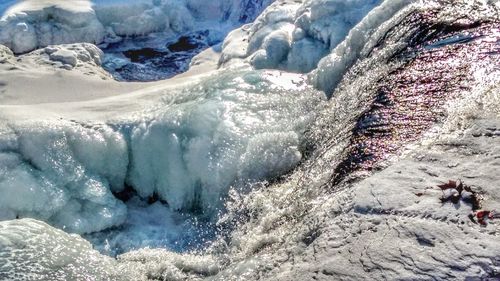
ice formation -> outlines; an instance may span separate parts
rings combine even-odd
[[[152,83],[118,83],[102,72],[100,50],[89,42],[114,42],[124,37],[158,32],[179,33],[211,23],[243,22],[268,2],[248,1],[93,1],[25,1],[8,10],[0,21],[0,40],[16,53],[39,49],[17,57],[0,44],[0,99],[10,88],[21,89],[17,79],[56,82],[69,81],[89,95],[105,86],[110,92],[94,98],[82,95],[62,101],[67,90],[55,91],[39,102],[37,96],[47,94],[43,87],[21,91],[0,107],[0,279],[199,280],[268,280],[397,279],[498,278],[498,221],[494,216],[484,226],[478,223],[471,203],[461,198],[457,204],[439,201],[442,192],[432,187],[458,176],[483,196],[480,206],[486,210],[499,209],[498,174],[499,99],[498,46],[498,1],[413,1],[409,0],[359,1],[315,0],[274,2],[256,21],[230,33],[223,43],[217,71]],[[355,152],[374,160],[374,135],[392,136],[384,145],[396,147],[387,156],[367,169],[356,170]],[[417,134],[407,139],[391,126],[414,125],[418,118],[424,118]],[[403,105],[410,113],[385,123],[384,115],[389,107]],[[210,242],[183,254],[192,241]],[[395,103],[383,92],[404,92]],[[360,141],[354,138],[355,132],[366,130]],[[382,114],[362,116],[380,107]],[[51,43],[79,43],[43,47]],[[79,234],[95,244],[95,251]],[[120,255],[113,259],[102,254]],[[254,7],[243,13],[242,7]]]
[[[105,28],[97,19],[95,12],[92,8],[91,2],[84,0],[79,0],[75,1],[23,1],[8,9],[0,20],[0,42],[10,48],[16,53],[22,53],[53,44],[58,44],[78,42],[100,43],[104,38],[105,32]]]
[[[303,83],[304,77],[288,74],[233,71],[233,73],[220,74],[202,83],[176,92],[158,93],[156,106],[134,114],[132,119],[124,112],[103,124],[84,123],[67,120],[9,122],[9,127],[5,127],[1,136],[3,147],[0,189],[10,195],[1,198],[2,219],[30,216],[46,220],[70,232],[85,233],[98,231],[123,223],[126,215],[125,205],[113,196],[111,192],[121,192],[127,183],[143,198],[157,195],[168,203],[171,210],[184,210],[201,209],[209,213],[218,209],[229,187],[240,182],[242,186],[248,180],[258,180],[276,176],[290,169],[301,160],[302,134],[314,115],[314,105],[321,100],[319,95]],[[282,81],[282,86],[270,82],[276,74]]]
[[[312,0],[301,3],[284,1],[276,1],[258,17],[252,25],[248,25],[234,31],[224,40],[220,64],[227,65],[238,61],[245,60],[257,69],[282,69],[293,72],[306,73],[312,71],[311,79],[317,88],[330,94],[350,66],[357,60],[363,57],[375,42],[367,43],[374,38],[379,38],[379,34],[374,34],[379,26],[391,18],[404,7],[415,1],[407,0],[385,1],[350,1],[338,0],[316,1]]]
[[[98,44],[105,42],[115,42],[122,37],[144,35],[154,32],[179,33],[215,25],[226,25],[230,27],[238,25],[240,21],[251,20],[261,9],[267,5],[269,1],[257,2],[249,0],[222,1],[208,1],[144,0],[137,1],[81,0],[64,1],[56,0],[24,0],[19,3],[9,7],[10,2],[0,7],[0,12],[6,11],[0,19],[0,44],[6,45],[16,53],[24,53],[42,47],[55,44],[79,43],[84,42]]]
[[[0,278],[4,279],[33,280],[84,280],[89,278],[103,280],[116,280],[120,278],[117,272],[112,269],[116,262],[111,258],[100,255],[97,251],[92,249],[92,245],[85,240],[75,235],[71,235],[50,226],[45,223],[31,219],[4,221],[0,222],[0,254],[2,261],[0,265]],[[31,261],[37,260],[36,264]]]
[[[348,32],[371,10],[382,1],[341,1],[331,0],[329,1],[305,1],[301,3],[297,2],[279,1],[274,3],[260,15],[252,25],[233,32],[224,42],[221,64],[224,64],[234,59],[248,58],[253,66],[257,68],[278,68],[296,72],[308,72],[315,68],[319,60],[334,49],[339,43],[343,41]],[[387,2],[383,5],[393,6],[395,4]]]

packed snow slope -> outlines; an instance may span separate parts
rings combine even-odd
[[[136,83],[127,91],[100,68],[102,52],[88,42],[45,47],[17,57],[12,54],[40,47],[40,31],[21,33],[18,46],[9,40],[0,50],[0,68],[11,75],[0,77],[0,93],[10,92],[9,104],[0,104],[0,193],[0,275],[1,279],[40,280],[94,279],[101,280],[356,280],[368,278],[376,280],[479,279],[498,278],[500,244],[498,210],[500,206],[498,143],[500,128],[499,56],[500,52],[500,2],[494,1],[398,1],[277,0],[253,22],[232,32],[224,41],[216,72],[152,84]],[[85,1],[68,8],[60,1],[25,1],[7,10],[0,27],[0,34],[14,26],[28,26],[37,29],[59,20],[59,13],[77,13],[109,19],[96,21],[107,30],[103,37],[121,36],[115,27],[128,26],[105,11],[106,6],[125,5],[122,1],[105,1],[92,5]],[[76,88],[102,83],[113,90],[93,97],[71,97],[64,89],[48,94],[26,89],[17,98],[13,83],[18,75],[48,77],[47,73],[72,80]],[[214,227],[209,243],[200,249],[179,253],[160,243],[142,244],[147,237],[182,236],[187,216],[205,221],[196,227]],[[137,5],[158,12],[172,1],[139,1]],[[49,96],[44,102],[30,103],[30,94]],[[158,231],[152,224],[164,225],[171,233]],[[84,233],[101,254],[83,239]],[[101,253],[120,254],[114,259]],[[71,100],[56,101],[59,95]],[[30,47],[19,52],[15,46]],[[186,6],[190,14],[197,10]]]

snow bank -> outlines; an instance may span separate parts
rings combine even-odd
[[[215,26],[225,23],[229,26],[237,26],[242,21],[253,19],[270,0],[261,2],[250,0],[220,0],[216,1],[176,0],[143,0],[139,1],[79,0],[70,1],[60,0],[25,0],[8,8],[0,20],[0,43],[6,45],[16,53],[24,53],[42,47],[50,45],[83,42],[98,44],[105,42],[116,42],[123,36],[145,35],[154,32],[180,33],[197,28],[205,29],[209,26]]]
[[[166,201],[171,210],[203,211],[207,216],[221,207],[222,199],[231,185],[243,187],[246,182],[274,177],[294,167],[302,158],[302,134],[314,115],[314,107],[320,100],[320,94],[305,86],[305,77],[274,72],[234,71],[230,73],[221,73],[203,82],[180,91],[155,92],[161,97],[157,105],[138,113],[122,112],[118,120],[95,124],[82,121],[50,118],[45,122],[31,121],[18,122],[11,120],[0,137],[0,192],[7,195],[0,199],[0,220],[26,216],[42,219],[70,232],[83,233],[93,232],[122,224],[127,214],[126,206],[114,197],[112,192],[120,192],[128,184],[143,198],[157,196]],[[85,110],[89,110],[89,105],[82,105]]]

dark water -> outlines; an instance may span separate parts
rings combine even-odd
[[[174,38],[170,38],[162,39],[160,34],[153,37],[139,37],[127,39],[119,43],[109,45],[102,49],[106,55],[102,66],[115,77],[118,81],[139,81],[143,82],[167,79],[173,76],[188,70],[191,59],[202,51],[214,45],[218,44],[220,40],[210,39],[210,31],[206,30],[191,33]]]
[[[144,82],[168,79],[189,69],[189,65],[193,57],[209,47],[213,47],[222,42],[229,30],[206,29],[208,30],[196,30],[174,37],[170,34],[164,34],[160,33],[127,38],[119,42],[101,46],[105,54],[105,58],[103,64],[104,69],[111,73],[116,80],[121,81],[129,81]],[[264,9],[274,1],[270,0],[246,0],[240,2],[240,11],[239,16],[234,28],[247,23],[253,22]],[[221,21],[225,22],[229,21],[230,13],[228,10],[228,14],[223,17]]]

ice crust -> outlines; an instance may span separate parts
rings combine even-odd
[[[177,34],[198,28],[204,29],[208,26],[226,25],[230,27],[239,25],[240,21],[251,20],[270,0],[256,3],[252,0],[219,0],[215,1],[181,0],[143,0],[137,1],[79,0],[64,1],[58,0],[24,0],[14,5],[10,6],[14,2],[9,2],[0,6],[0,14],[4,12],[0,20],[0,44],[4,44],[16,53],[24,53],[32,50],[50,45],[83,42],[98,44],[105,42],[115,42],[122,37],[144,35],[156,32],[161,32]]]
[[[71,235],[54,228],[43,222],[30,219],[6,221],[0,222],[0,254],[2,261],[0,265],[0,278],[4,280],[85,280],[93,279],[104,280],[123,280],[114,269],[116,261],[106,256],[100,255],[97,251],[92,249],[92,245],[87,241],[75,235]]]

